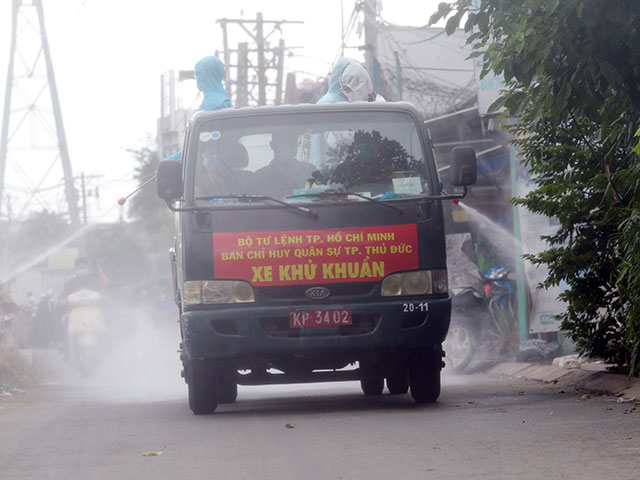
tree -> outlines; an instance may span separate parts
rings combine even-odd
[[[168,248],[173,237],[173,216],[164,201],[159,198],[156,192],[156,183],[153,179],[131,198],[129,214],[149,236],[149,241],[152,247]],[[135,149],[129,150],[136,162],[135,178],[140,186],[155,176],[160,159],[156,150],[151,144]]]
[[[69,222],[60,214],[44,209],[40,211],[31,213],[27,219],[20,225],[15,240],[14,250],[20,253],[25,253],[30,254],[37,253],[41,253],[49,247],[66,238],[73,230]]]
[[[505,75],[505,88],[494,107],[504,106],[509,116],[516,118],[516,124],[509,127],[537,188],[525,197],[512,201],[533,211],[558,219],[560,227],[556,234],[546,237],[548,249],[528,259],[535,263],[548,265],[550,274],[542,287],[554,286],[565,280],[569,287],[560,297],[568,302],[568,309],[559,316],[565,329],[583,353],[602,357],[631,374],[640,374],[640,245],[637,233],[640,229],[640,145],[636,137],[640,119],[640,5],[636,0],[605,2],[595,0],[483,0],[477,8],[472,0],[457,0],[449,4],[441,2],[430,23],[448,17],[445,30],[451,34],[463,21],[476,57],[481,57],[484,75],[489,72]]]
[[[128,241],[135,242],[142,245],[145,258],[145,267],[138,272],[138,279],[148,276],[170,275],[168,259],[168,250],[174,243],[174,236],[173,213],[168,209],[166,204],[157,196],[155,179],[142,187],[144,183],[155,176],[160,158],[152,142],[148,142],[148,144],[137,149],[128,150],[133,156],[136,163],[135,178],[141,188],[131,199],[129,211],[129,216],[135,220],[127,232]]]
[[[168,210],[165,203],[156,195],[155,181],[151,181],[131,198],[128,214],[133,218],[148,223],[162,218],[166,219]],[[136,163],[134,178],[138,181],[139,186],[156,175],[158,165],[160,160],[157,152],[150,144],[136,149],[132,149],[128,150],[132,155]]]

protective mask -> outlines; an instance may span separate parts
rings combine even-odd
[[[78,269],[77,271],[77,275],[81,277],[86,276],[87,276],[90,274],[90,270],[88,269]]]

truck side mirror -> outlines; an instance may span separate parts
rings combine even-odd
[[[451,153],[452,155],[450,167],[451,183],[455,186],[467,186],[475,183],[477,178],[477,169],[476,154],[474,149],[470,147],[459,146],[453,148]]]
[[[182,162],[171,160],[164,160],[159,163],[157,173],[157,192],[158,196],[167,202],[170,202],[181,198],[183,194],[182,171]]]

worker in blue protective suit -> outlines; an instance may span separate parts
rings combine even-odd
[[[375,91],[370,77],[366,69],[356,60],[344,57],[340,57],[332,69],[329,79],[329,87],[328,92],[316,103],[329,103],[384,100]]]
[[[204,96],[203,100],[199,108],[201,110],[211,111],[224,108],[231,108],[232,104],[229,96],[222,85],[222,80],[224,77],[224,63],[216,56],[207,56],[198,61],[195,67],[194,72],[197,82],[198,89],[203,92]]]
[[[351,102],[365,101],[369,102],[378,101],[385,101],[383,97],[376,93],[369,74],[362,64],[356,60],[345,57],[340,57],[333,67],[329,77],[329,88],[326,94],[315,103],[328,103]],[[321,144],[326,142],[328,132],[324,134],[324,138],[314,135],[312,141],[312,156],[317,165],[324,163],[325,153],[325,147]]]
[[[204,98],[198,110],[211,111],[226,108],[232,108],[231,100],[223,86],[222,81],[224,74],[225,64],[216,56],[206,56],[197,62],[194,69],[194,73],[197,83],[198,89],[203,92]],[[182,150],[168,157],[168,160],[180,160],[182,155]]]

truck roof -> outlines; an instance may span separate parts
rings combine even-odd
[[[390,112],[404,112],[409,114],[423,122],[422,116],[412,104],[407,102],[358,102],[352,103],[342,102],[340,103],[306,104],[252,107],[230,108],[211,111],[199,111],[194,114],[191,119],[191,124],[200,123],[206,120],[229,117],[256,116],[280,114],[307,113],[316,112],[367,111]]]

